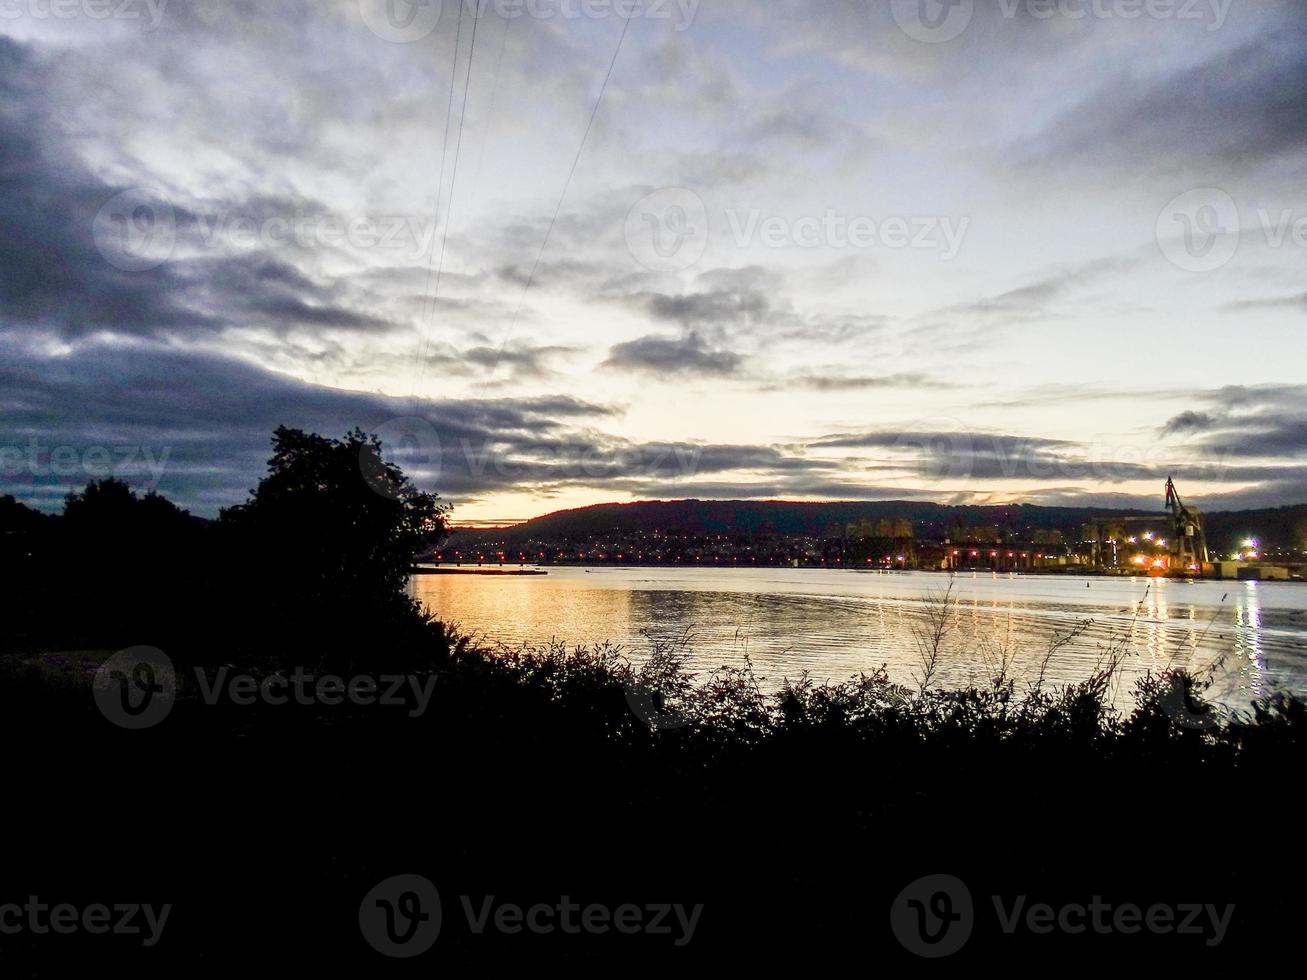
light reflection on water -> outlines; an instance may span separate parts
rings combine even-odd
[[[490,642],[513,646],[559,639],[572,646],[613,640],[637,658],[649,649],[651,639],[674,642],[687,635],[699,672],[749,659],[769,686],[807,671],[816,681],[836,681],[886,665],[892,678],[907,684],[920,674],[916,638],[929,601],[948,587],[949,579],[939,574],[776,569],[551,568],[547,577],[418,576],[411,587],[433,613]],[[968,574],[955,577],[956,626],[947,643],[938,682],[958,686],[984,682],[1006,650],[1019,683],[1034,677],[1051,639],[1090,621],[1084,633],[1049,662],[1047,677],[1054,685],[1082,680],[1101,665],[1111,648],[1128,650],[1117,695],[1126,704],[1133,677],[1172,664],[1198,670],[1219,662],[1214,696],[1235,706],[1278,689],[1307,695],[1307,588],[1295,583],[1187,582],[1140,578],[1099,578]]]

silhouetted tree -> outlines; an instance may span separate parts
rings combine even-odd
[[[415,554],[440,542],[448,533],[447,508],[436,495],[416,489],[398,467],[385,460],[379,440],[356,429],[339,440],[281,426],[274,434],[269,470],[247,503],[222,511],[219,522],[228,593],[234,607],[261,610],[260,634],[294,638],[294,643],[356,648],[370,637],[395,642],[388,630],[428,624],[406,589]]]

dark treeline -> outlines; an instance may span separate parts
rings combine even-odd
[[[1265,936],[1291,935],[1302,914],[1291,858],[1278,856],[1273,841],[1295,824],[1291,788],[1303,768],[1307,713],[1298,700],[1270,698],[1217,725],[1196,680],[1172,671],[1146,680],[1129,715],[1110,707],[1121,650],[1107,650],[1102,670],[1070,690],[1018,684],[1005,671],[972,691],[935,690],[927,635],[919,688],[906,691],[880,672],[831,686],[798,679],[768,694],[747,669],[697,672],[685,650],[661,648],[634,664],[613,649],[487,651],[454,637],[415,608],[403,587],[411,554],[446,531],[440,502],[410,486],[359,432],[339,441],[280,429],[268,475],[245,505],[205,524],[160,499],[103,483],[74,496],[58,519],[4,505],[6,626],[0,684],[11,849],[5,892],[68,901],[173,903],[166,939],[152,950],[124,937],[0,937],[0,968],[41,966],[55,976],[78,964],[182,975],[322,966],[359,975],[404,965],[424,974],[447,966],[536,967],[563,960],[582,970],[663,971],[699,963],[719,968],[822,971],[844,962],[890,973],[990,968],[1025,974],[1058,965],[1166,964],[1168,970],[1243,968],[1268,956]],[[187,672],[234,665],[263,678],[293,669],[409,673],[434,680],[434,698],[422,713],[376,705],[207,702]],[[1235,908],[1220,944],[1198,934],[1004,934],[992,897],[1031,902],[1204,903]],[[687,945],[665,935],[477,933],[466,917],[490,896],[500,903],[702,904],[702,921]],[[179,668],[178,698],[165,721],[139,732],[112,725],[97,711],[87,678],[104,654],[135,643],[160,647]],[[359,937],[359,902],[378,881],[405,872],[429,877],[443,896],[443,928],[434,950],[412,963],[384,960]],[[952,874],[968,884],[977,909],[973,939],[947,962],[922,959],[902,948],[890,927],[889,908],[904,885],[926,874]]]
[[[61,515],[43,516],[7,499],[0,503],[1,584],[13,611],[6,618],[5,649],[110,648],[145,642],[181,652],[194,662],[349,663],[364,655],[403,664],[447,650],[441,627],[421,615],[403,590],[412,556],[446,536],[445,508],[435,496],[417,491],[397,468],[383,461],[378,443],[356,431],[339,441],[284,428],[275,433],[268,473],[246,503],[222,511],[216,522],[197,519],[156,493],[139,495],[118,480],[99,481],[68,497]]]

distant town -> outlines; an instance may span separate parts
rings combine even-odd
[[[1114,512],[1097,515],[1087,510],[1030,507],[990,508],[895,503],[810,505],[778,502],[676,502],[602,506],[548,516],[513,527],[459,531],[423,559],[428,563],[447,566],[542,565],[587,565],[822,568],[1151,575],[1264,580],[1302,580],[1307,572],[1307,506],[1260,512],[1203,515],[1184,504],[1169,484],[1166,510],[1157,512]],[[855,517],[858,510],[887,513]]]

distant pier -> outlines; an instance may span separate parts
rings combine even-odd
[[[470,575],[493,576],[543,576],[549,574],[546,570],[531,568],[513,568],[477,566],[441,566],[419,565],[412,568],[411,573],[415,575]]]

